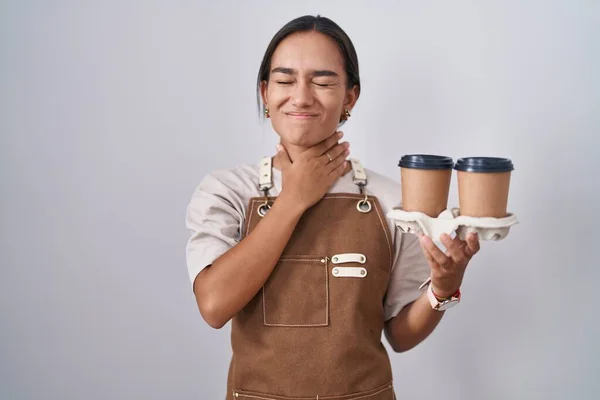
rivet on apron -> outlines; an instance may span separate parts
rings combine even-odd
[[[359,200],[357,204],[357,210],[362,213],[367,213],[371,211],[371,203],[367,200]]]
[[[365,271],[363,270],[362,269],[360,273],[362,274],[360,275],[365,275]]]
[[[257,212],[260,215],[258,216],[264,217],[271,207],[269,204],[263,204],[258,207]]]
[[[334,275],[336,275],[340,272],[339,271],[338,269],[334,269],[333,272]]]
[[[264,217],[269,210],[270,210],[271,206],[269,205],[268,190],[266,187],[263,191],[264,193],[264,203],[260,206],[258,207],[257,212],[258,213],[260,217]],[[265,177],[269,175],[264,175]]]
[[[368,197],[364,190],[365,183],[360,183],[358,184],[360,191],[360,195],[364,195],[364,199],[359,200],[357,204],[357,210],[362,213],[367,213],[371,211],[371,204],[368,200]],[[363,172],[361,171],[356,171],[361,173]]]

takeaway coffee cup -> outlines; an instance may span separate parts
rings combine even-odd
[[[459,159],[454,167],[457,171],[458,179],[460,214],[465,216],[502,218],[506,216],[511,173],[514,169],[511,159],[490,157],[469,157]]]
[[[405,211],[416,211],[421,212],[431,217],[437,218],[447,207],[448,198],[451,179],[454,163],[451,157],[435,155],[416,154],[414,155],[406,155],[401,158],[399,165],[401,169],[402,209]]]

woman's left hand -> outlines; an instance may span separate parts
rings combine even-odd
[[[472,257],[479,251],[480,247],[479,241],[476,233],[471,233],[467,236],[466,241],[460,240],[457,235],[453,240],[449,234],[444,234],[439,238],[446,248],[446,253],[442,252],[433,242],[430,237],[423,235],[420,236],[420,243],[431,269],[431,282],[434,293],[441,298],[446,298],[451,296],[457,292],[461,285],[466,268]]]

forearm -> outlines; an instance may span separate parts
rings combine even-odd
[[[393,318],[386,323],[385,332],[386,336],[395,352],[400,352],[407,351],[416,346],[428,337],[438,325],[444,314],[444,311],[437,311],[432,308],[425,291],[421,296],[415,301],[402,309],[397,316]]]
[[[265,283],[274,268],[290,238],[304,210],[297,205],[293,199],[288,199],[283,193],[274,203],[269,211],[252,232],[237,245],[218,258],[210,267],[204,269],[195,280],[194,289],[198,306],[203,317],[208,324],[217,329],[223,326],[251,300]]]

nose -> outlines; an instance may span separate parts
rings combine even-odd
[[[307,107],[312,105],[314,101],[314,98],[310,82],[298,82],[295,86],[294,91],[292,94],[292,102],[294,106],[299,107]]]

